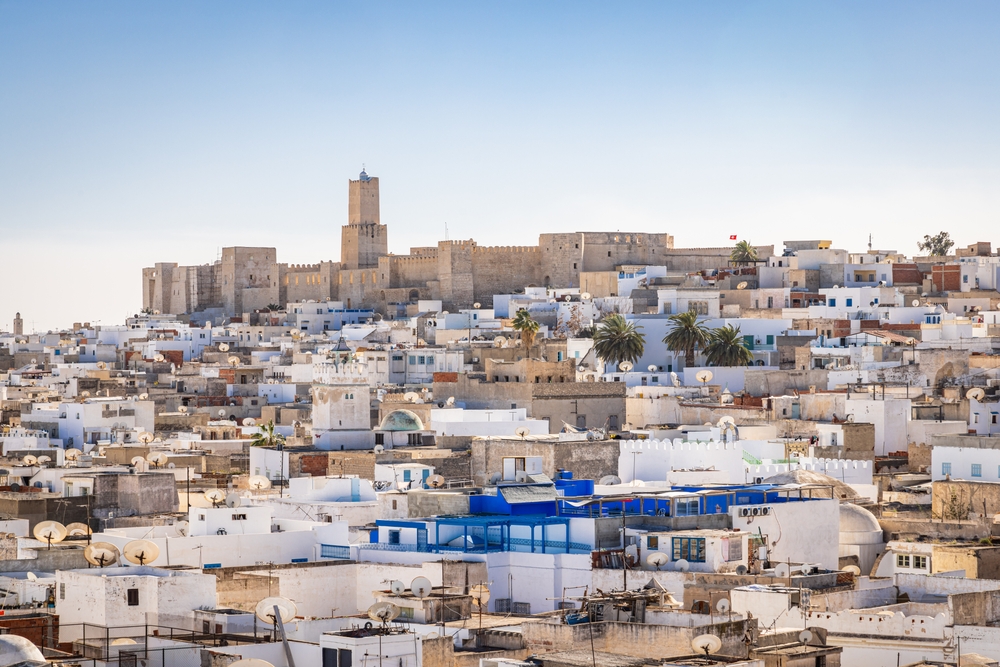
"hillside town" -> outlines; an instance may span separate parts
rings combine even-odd
[[[338,261],[317,256],[314,265],[280,263],[282,248],[232,246],[191,267],[150,255],[133,315],[119,324],[68,323],[60,330],[29,331],[31,303],[19,304],[11,331],[0,332],[0,648],[11,665],[190,667],[598,667],[680,666],[803,667],[1000,664],[1000,255],[989,242],[940,234],[896,241],[920,244],[921,256],[873,246],[843,249],[833,240],[787,240],[767,246],[727,233],[719,247],[676,248],[671,234],[615,231],[539,234],[536,245],[484,247],[471,240],[445,240],[398,255],[388,251],[392,223],[381,222],[379,179],[364,172],[347,183],[349,204]]]

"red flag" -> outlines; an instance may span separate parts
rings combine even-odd
[[[737,239],[737,235],[730,235],[730,240],[735,240]]]

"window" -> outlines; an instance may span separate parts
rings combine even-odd
[[[699,500],[696,498],[691,498],[687,499],[682,499],[674,501],[674,516],[695,516],[699,514]]]
[[[699,315],[708,315],[708,301],[688,301],[688,310],[694,312]]]
[[[965,284],[969,283],[968,282],[968,275],[966,274],[961,278],[963,278],[962,282]]]
[[[901,567],[910,568],[910,556],[906,555],[898,554],[897,557],[897,567]]]
[[[397,509],[397,500],[393,499],[392,502],[392,509],[395,510]]]
[[[247,520],[247,515],[244,513],[240,513],[236,514],[232,514],[232,520],[235,521],[243,521]]]
[[[418,364],[421,365],[425,365],[427,362],[427,358],[424,356],[419,356],[418,359]]]
[[[853,303],[853,299],[851,298],[846,298],[846,306],[848,307],[852,307]]]
[[[971,477],[982,477],[982,464],[971,464]]]
[[[829,306],[834,307],[836,306],[836,299],[834,298],[828,298],[827,302]]]
[[[131,589],[127,589],[127,602],[128,606],[139,606],[139,591],[136,587]]]
[[[60,591],[59,595],[61,600],[65,600],[66,584],[64,583],[60,583]]]
[[[951,473],[951,463],[942,463],[942,469],[941,474],[944,475],[950,475]]]
[[[408,361],[409,365],[415,365],[416,363],[416,356],[410,355],[409,356]]]
[[[673,560],[676,561],[682,559],[692,562],[705,562],[705,538],[678,538],[672,538],[672,544]]]
[[[410,482],[411,480],[411,471],[407,469],[403,471],[403,481],[406,482]]]
[[[390,530],[388,533],[388,544],[400,544],[400,530]]]
[[[658,536],[647,536],[647,548],[651,550],[656,550],[658,547]]]
[[[926,570],[927,568],[927,556],[915,555],[913,557],[913,568],[917,569]]]

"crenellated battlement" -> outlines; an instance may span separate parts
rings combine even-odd
[[[541,249],[537,246],[477,246],[473,248],[473,252],[477,254],[499,254],[503,253],[507,254],[516,253],[538,253]]]
[[[620,450],[623,454],[634,452],[657,452],[678,451],[693,452],[728,451],[742,450],[742,446],[738,442],[712,441],[689,441],[678,438],[673,440],[626,440],[620,442]]]

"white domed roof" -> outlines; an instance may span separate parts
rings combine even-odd
[[[847,503],[840,504],[840,533],[868,533],[877,532],[881,534],[882,530],[875,516],[868,510],[856,505]]]
[[[0,635],[0,667],[7,667],[27,662],[36,661],[42,664],[48,664],[39,648],[26,638],[15,635]]]

